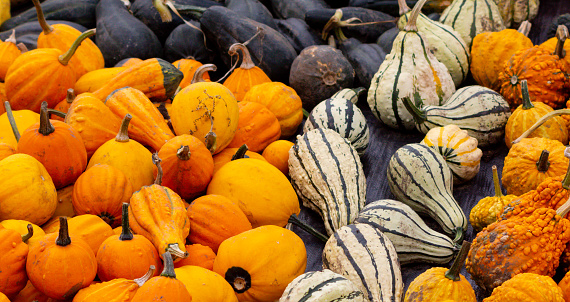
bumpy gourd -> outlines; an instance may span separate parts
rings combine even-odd
[[[29,247],[24,241],[33,235],[33,228],[26,237],[21,235],[16,231],[11,229],[0,227],[0,292],[10,296],[16,294],[25,287],[28,280],[28,277],[26,273],[26,258],[29,251]]]
[[[562,290],[556,284],[551,277],[533,273],[522,273],[516,275],[511,279],[505,282],[494,290],[493,291],[490,297],[484,299],[483,302],[499,302],[511,300],[513,301],[528,302],[533,302],[537,301],[546,302],[565,302]]]
[[[365,302],[366,300],[363,293],[349,280],[339,274],[335,273],[327,269],[323,269],[325,270],[308,272],[297,277],[288,285],[278,302],[294,302],[311,300],[318,301],[344,301]]]

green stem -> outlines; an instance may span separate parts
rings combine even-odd
[[[129,204],[127,203],[123,203],[122,206],[122,231],[119,237],[119,240],[124,241],[131,240],[135,237],[134,236],[130,229],[128,210]]]
[[[418,17],[424,4],[425,4],[427,0],[421,0],[416,3],[416,4],[412,10],[409,18],[408,22],[404,28],[404,31],[411,32],[417,32],[418,30],[416,23]]]
[[[183,146],[181,146],[177,151],[177,155],[178,159],[185,161],[187,161],[189,160],[191,156],[191,152],[190,151],[189,146],[185,145]]]
[[[503,195],[501,190],[500,183],[498,175],[498,173],[496,165],[492,165],[493,180],[495,192],[495,197],[501,198]]]
[[[455,230],[455,237],[453,241],[453,242],[457,244],[457,243],[461,242],[464,238],[464,228],[462,227],[456,227]]]
[[[405,96],[407,97],[402,98],[403,103],[405,107],[412,116],[418,125],[423,123],[427,121],[427,117],[424,111],[423,111],[415,106],[409,97]]]
[[[338,39],[341,44],[348,39],[344,34],[340,27],[336,27],[334,30],[335,35],[337,39]]]
[[[95,35],[96,31],[95,29],[91,29],[84,32],[76,39],[68,50],[63,54],[59,56],[59,62],[63,65],[67,65],[69,61],[75,53],[77,49],[84,40],[94,35]]]
[[[309,113],[306,109],[302,108],[302,110],[304,118],[308,118],[310,114]]]
[[[5,100],[4,105],[9,123],[11,127],[15,138],[17,142],[18,142],[20,138],[20,134],[18,130],[16,122],[9,102]]]
[[[56,240],[56,244],[59,246],[66,246],[70,244],[71,244],[71,240],[69,234],[67,218],[63,216],[62,215],[59,219],[60,223],[59,234]]]
[[[161,276],[167,277],[176,279],[176,275],[174,269],[174,265],[173,260],[171,255],[168,251],[164,253],[163,252],[162,257],[164,261],[164,268],[161,274]]]
[[[246,144],[242,144],[238,149],[234,155],[232,156],[231,161],[238,159],[240,159],[245,158],[246,154],[247,151],[249,150],[247,145]]]
[[[469,251],[471,246],[471,243],[467,241],[463,241],[461,248],[452,265],[450,269],[445,273],[445,277],[451,280],[455,281],[459,281],[460,279],[460,271],[464,264]]]
[[[40,114],[40,123],[38,131],[41,135],[47,136],[56,131],[55,130],[49,119],[48,111],[47,106],[48,105],[46,101],[43,101],[41,105]]]
[[[366,88],[362,87],[360,87],[351,89],[355,94],[350,100],[353,104],[355,104],[357,103],[360,96],[360,95],[366,91]]]
[[[53,115],[55,115],[65,119],[66,115],[67,114],[60,111],[53,109],[49,109],[48,107],[47,111],[50,116]]]
[[[129,142],[128,129],[131,118],[132,120],[132,115],[128,113],[127,113],[124,118],[121,124],[119,131],[116,136],[115,139],[116,142]]]
[[[304,222],[299,219],[295,214],[293,214],[289,217],[288,222],[299,227],[308,233],[323,241],[323,242],[327,242],[328,241],[328,237],[318,231]]]
[[[31,224],[27,224],[27,227],[28,233],[24,235],[21,236],[23,242],[26,243],[32,237],[34,233],[33,226]]]
[[[538,161],[537,161],[536,165],[539,172],[543,172],[544,173],[548,171],[550,165],[549,158],[549,151],[545,149],[542,151]]]
[[[527,80],[522,80],[521,83],[522,104],[522,109],[527,110],[533,108],[534,108],[534,106],[531,101],[530,98],[528,87]]]
[[[558,110],[555,110],[548,113],[543,116],[538,120],[537,120],[533,126],[532,126],[526,131],[518,138],[512,142],[513,145],[521,141],[522,139],[527,137],[549,119],[553,117],[565,114],[570,114],[570,109],[562,109]]]
[[[32,0],[33,4],[34,5],[36,10],[39,23],[43,31],[44,35],[47,35],[53,32],[53,27],[52,27],[48,24],[46,20],[40,3],[39,0]]]

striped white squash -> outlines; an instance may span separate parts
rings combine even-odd
[[[307,302],[327,302],[331,301],[338,302],[368,302],[364,295],[352,282],[341,275],[326,269],[322,271],[315,271],[306,273],[301,275],[296,278],[288,285],[278,302],[298,302],[302,301]]]
[[[407,144],[396,151],[391,158],[387,171],[388,181],[390,189],[396,198],[411,207],[415,212],[427,214],[437,221],[446,233],[455,235],[454,242],[460,242],[467,228],[467,220],[464,213],[452,194],[452,174],[443,157],[433,149],[421,144]]]
[[[359,108],[355,104],[358,100],[358,94],[365,90],[361,88],[355,89],[344,89],[338,92],[330,98],[318,104],[311,112],[304,126],[304,133],[317,128],[326,128],[334,130],[350,142],[359,154],[364,154],[368,146],[369,140],[369,129],[365,117]],[[361,92],[355,92],[356,89]]]
[[[454,254],[458,249],[448,237],[428,227],[416,212],[412,210],[409,206],[399,201],[387,199],[383,199],[367,204],[360,213],[354,223],[363,223],[368,224],[376,228],[389,238],[397,251],[400,264],[404,264],[416,262],[428,262],[442,264],[446,264],[452,260]]]
[[[323,253],[323,268],[327,268],[344,276],[355,284],[365,295],[369,302],[402,302],[404,288],[398,256],[392,243],[382,232],[368,224],[352,224],[341,228],[326,242]]]
[[[361,162],[357,152],[346,139],[342,138],[338,133],[330,129],[317,128],[297,137],[297,142],[289,152],[289,172],[293,186],[305,206],[318,212],[324,220],[324,224],[328,234],[331,235],[342,226],[352,223],[366,202],[366,181]]]
[[[480,147],[485,147],[502,141],[505,130],[505,126],[511,114],[510,108],[508,104],[500,94],[486,87],[474,85],[461,88],[442,106],[427,106],[418,108],[405,101],[407,109],[413,114],[417,124],[416,128],[423,133],[427,133],[430,129],[447,125],[454,124],[462,129],[467,131],[470,136],[476,138]]]
[[[496,32],[505,29],[505,27],[499,9],[494,0],[454,0],[444,11],[441,16],[439,21],[444,24],[452,27],[459,33],[470,49],[474,37],[478,34],[484,32]]]

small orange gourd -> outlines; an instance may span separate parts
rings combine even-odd
[[[68,230],[71,237],[82,239],[91,249],[95,256],[102,243],[108,238],[114,234],[112,228],[99,217],[91,214],[84,214],[69,218],[66,217],[68,225]],[[55,224],[54,228],[50,230],[45,230],[46,234],[55,233],[59,231],[59,225]]]
[[[75,94],[81,94],[87,92],[92,93],[100,88],[117,75],[123,71],[127,69],[127,67],[113,67],[109,68],[103,68],[91,71],[78,78],[74,86]]]
[[[66,98],[58,103],[54,108],[56,110],[65,114],[67,114],[72,103],[76,96],[74,91],[73,88],[68,88]],[[62,117],[57,115],[53,115],[49,118],[51,118],[55,120],[64,121],[64,117]]]
[[[11,229],[17,231],[24,238],[21,240],[29,245],[34,244],[40,240],[46,233],[38,226],[25,220],[8,219],[0,222],[1,226],[6,229]],[[33,229],[30,233],[30,226]],[[33,233],[33,236],[29,235]]]
[[[256,152],[250,151],[249,150],[247,145],[243,145],[238,148],[226,148],[219,153],[213,156],[214,164],[214,174],[223,166],[227,163],[234,159],[241,158],[249,158],[262,160],[267,161],[262,155]]]
[[[15,230],[4,228],[0,228],[0,292],[10,296],[14,295],[24,288],[28,279],[26,272],[26,259],[29,250],[28,246],[25,242],[33,235],[33,230],[30,225],[28,234],[23,236]]]
[[[210,247],[199,244],[193,244],[191,245],[186,245],[186,249],[188,253],[188,257],[184,258],[179,261],[175,263],[174,267],[177,268],[189,265],[198,266],[202,267],[209,270],[213,270],[213,265],[216,255]]]
[[[232,72],[232,74],[224,81],[223,85],[227,87],[234,95],[238,102],[242,101],[246,93],[253,87],[262,83],[271,82],[271,79],[263,71],[253,63],[251,56],[247,48],[244,44],[236,43],[230,46],[228,52],[232,56],[238,54],[238,50],[242,52],[242,64]]]
[[[179,85],[181,89],[182,89],[191,84],[193,78],[195,73],[199,67],[203,65],[203,64],[191,57],[187,58],[178,60],[172,63],[178,69],[184,74],[184,78],[182,80]],[[210,79],[208,72],[204,72],[201,78],[205,81],[209,81]]]
[[[541,44],[539,46],[552,52],[554,52],[556,49],[558,43],[558,39],[556,37],[552,37]],[[563,57],[570,65],[570,43],[565,43],[563,47],[565,51],[565,55]]]
[[[44,302],[48,302],[48,299],[50,299],[34,287],[30,281],[28,280],[25,287],[16,295],[12,297],[11,302],[27,302],[31,301]]]
[[[236,148],[244,144],[246,144],[251,151],[258,152],[262,151],[271,143],[279,139],[281,135],[281,128],[277,119],[273,113],[263,105],[259,103],[242,101],[238,103],[239,113],[238,126],[234,136],[228,147],[232,148]]]
[[[273,142],[266,147],[263,152],[262,155],[269,163],[273,165],[281,171],[284,175],[289,176],[289,166],[288,168],[289,151],[294,145],[294,143],[289,141],[283,140],[278,140]]]
[[[182,281],[195,301],[205,301],[228,302],[238,302],[237,297],[229,283],[225,280],[223,276],[210,270],[197,266],[185,266],[174,269],[178,280]]]
[[[4,41],[5,42],[0,41],[0,82],[4,82],[7,72],[8,68],[9,68],[17,57],[21,54],[21,50],[16,46],[16,41],[15,30],[13,30],[9,38]]]
[[[564,302],[564,296],[561,288],[557,286],[557,285],[551,277],[533,273],[521,273],[506,281],[500,286],[493,290],[491,295],[483,300],[483,302],[499,302],[508,301],[531,302]]]

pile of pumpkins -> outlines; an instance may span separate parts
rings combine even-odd
[[[286,37],[270,27],[231,12],[232,1],[206,9],[178,6],[169,1],[154,1],[153,14],[172,20],[170,9],[200,13],[200,26],[180,20],[182,28],[197,30],[232,58],[222,84],[210,80],[218,66],[191,58],[168,61],[159,57],[121,58],[136,42],[121,47],[105,42],[112,31],[101,24],[117,13],[116,22],[133,17],[120,1],[102,0],[96,29],[80,31],[71,26],[46,22],[39,0],[33,0],[40,28],[33,50],[18,42],[16,29],[0,48],[0,185],[0,301],[148,301],[154,299],[173,301],[476,301],[474,289],[459,272],[464,263],[472,279],[490,295],[483,301],[503,301],[507,296],[527,297],[543,295],[542,301],[570,301],[570,274],[557,285],[552,278],[557,268],[570,271],[570,223],[567,219],[570,182],[568,140],[570,103],[570,54],[567,26],[556,24],[556,36],[535,47],[527,37],[539,1],[525,0],[522,10],[511,1],[455,0],[443,12],[437,23],[420,12],[428,0],[419,0],[411,10],[404,1],[398,1],[400,17],[392,32],[378,35],[378,44],[365,43],[345,36],[359,33],[350,9],[327,10],[321,0],[305,1],[318,9],[304,9],[304,29]],[[366,201],[366,177],[360,158],[367,150],[370,133],[364,113],[355,105],[365,92],[370,110],[385,126],[402,131],[417,130],[427,135],[421,142],[400,147],[390,158],[387,173],[390,189],[396,200]],[[478,233],[472,243],[465,240],[468,219],[453,195],[453,186],[469,182],[479,173],[482,150],[504,142],[510,149],[502,171],[502,184],[510,195],[503,196],[496,167],[494,171],[495,195],[481,200],[468,216],[470,223]],[[322,255],[323,271],[306,272],[308,253],[302,239],[287,228],[292,223],[326,243]],[[446,264],[452,261],[452,268],[435,267],[418,276],[405,292],[399,265],[410,263]],[[300,202],[323,217],[325,234],[299,220]],[[315,37],[297,40],[321,14],[326,15],[320,39],[340,46],[317,45]],[[248,38],[232,42],[219,22],[234,19]],[[441,227],[442,233],[429,228],[418,214],[431,216]],[[470,73],[477,85],[460,87]],[[288,50],[270,51],[285,42]],[[288,11],[275,0],[275,10]],[[88,39],[97,34],[97,44]]]

